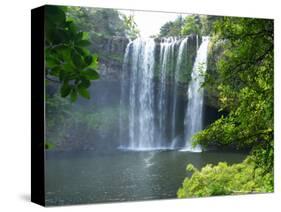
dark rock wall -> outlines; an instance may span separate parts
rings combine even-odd
[[[219,105],[218,92],[215,88],[209,89],[208,88],[204,90],[204,104],[203,123],[204,127],[206,127],[210,124],[216,120],[222,116],[220,115],[224,115],[227,113],[225,112],[219,112]],[[223,52],[222,43],[223,45],[222,41],[216,41],[213,39],[211,39],[209,45],[208,51],[207,70],[207,74],[211,75],[212,78],[216,79],[218,74],[217,71],[217,63]]]

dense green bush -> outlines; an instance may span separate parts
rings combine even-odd
[[[191,163],[186,167],[187,171],[192,172],[192,176],[189,178],[187,177],[184,181],[182,187],[178,190],[177,195],[179,198],[192,197],[214,196],[217,195],[242,194],[265,192],[273,192],[273,177],[272,173],[267,173],[261,168],[257,168],[253,157],[248,157],[241,163],[230,165],[224,162],[221,162],[216,165],[209,164],[204,167],[200,170],[196,169]]]

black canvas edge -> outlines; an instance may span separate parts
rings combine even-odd
[[[44,16],[45,6],[42,6],[31,10],[31,202],[33,202],[40,205],[45,206],[45,152],[44,148],[45,132],[45,104],[44,100],[45,88],[44,81],[45,81],[44,66]]]

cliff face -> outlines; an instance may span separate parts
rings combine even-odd
[[[121,79],[121,75],[123,60],[124,55],[126,47],[129,42],[128,38],[122,37],[111,37],[109,38],[105,38],[95,42],[93,45],[93,52],[97,53],[99,57],[99,67],[98,72],[99,70],[101,80],[108,80],[112,81],[116,80],[117,81]]]
[[[217,63],[222,55],[223,52],[222,43],[223,45],[222,41],[215,41],[212,39],[209,45],[208,53],[207,68],[207,74],[211,76],[214,80],[215,79],[218,77],[217,67]],[[211,89],[206,88],[204,92],[204,98],[205,104],[209,106],[210,107],[218,108],[219,107],[218,98],[218,91],[214,88],[209,88]]]
[[[227,112],[218,112],[219,108],[218,90],[212,87],[213,88],[206,88],[204,91],[204,123],[205,127],[217,119],[222,115],[226,113]],[[212,38],[208,49],[207,71],[208,76],[209,75],[214,79],[216,79],[218,74],[217,67],[217,63],[222,55],[223,51],[223,42],[221,41],[216,41]]]

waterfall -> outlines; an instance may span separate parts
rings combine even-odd
[[[121,80],[121,94],[120,107],[127,112],[123,113],[119,120],[120,126],[120,148],[140,151],[142,150],[173,149],[185,146],[189,147],[189,141],[185,145],[185,141],[190,140],[190,135],[200,129],[202,124],[198,124],[194,116],[202,118],[202,103],[203,99],[202,92],[198,92],[201,80],[197,81],[196,78],[200,76],[196,71],[204,58],[207,49],[206,38],[198,50],[196,59],[192,71],[192,79],[189,86],[187,110],[185,107],[183,89],[179,84],[180,80],[185,73],[189,73],[186,65],[188,52],[195,52],[197,47],[197,39],[188,37],[183,38],[173,37],[160,39],[146,38],[138,38],[130,42],[127,46],[124,56],[123,66]],[[179,115],[186,113],[185,119]],[[193,114],[189,111],[195,110]],[[191,124],[188,122],[196,122]]]
[[[154,109],[154,84],[153,80],[154,72],[154,60],[155,43],[153,39],[144,39],[138,38],[128,45],[128,51],[125,57],[124,61],[131,59],[129,66],[129,72],[130,70],[129,79],[129,120],[128,118],[129,126],[129,142],[126,148],[137,150],[150,149],[155,147],[154,138],[155,130]]]
[[[122,69],[123,70],[121,76],[121,85],[120,104],[119,123],[119,145],[122,146],[124,137],[124,126],[127,121],[124,117],[124,112],[126,108],[126,93],[127,95],[126,88],[127,90],[126,81],[128,76],[126,75],[128,74],[127,71],[129,64],[130,61],[129,60],[130,49],[132,45],[132,41],[131,43],[130,41],[125,50],[125,51]]]
[[[187,96],[188,94],[188,102],[186,110],[185,121],[185,134],[184,138],[186,143],[184,150],[189,151],[194,151],[199,152],[201,151],[201,147],[197,145],[194,149],[191,144],[192,136],[197,132],[202,129],[202,123],[203,101],[203,90],[200,85],[204,82],[204,74],[207,68],[207,54],[209,39],[209,37],[203,37],[203,40],[197,52],[197,54],[193,68],[191,76],[191,81],[189,84],[188,91]]]
[[[172,136],[171,136],[173,140],[171,147],[175,146],[175,143],[177,139],[175,138],[176,134],[176,129],[177,113],[176,115],[177,109],[177,101],[178,83],[179,73],[181,69],[182,58],[183,52],[186,46],[188,40],[188,36],[187,38],[183,39],[181,43],[180,44],[178,52],[176,64],[174,76],[174,83],[173,94],[173,98],[172,117]]]
[[[169,71],[174,68],[174,57],[175,47],[180,41],[176,38],[171,37],[173,38],[164,38],[164,39],[160,44],[160,87],[158,104],[159,124],[159,130],[161,137],[161,139],[166,140],[165,138],[167,127],[167,122],[166,124],[167,118],[168,108],[167,81],[167,76]]]

